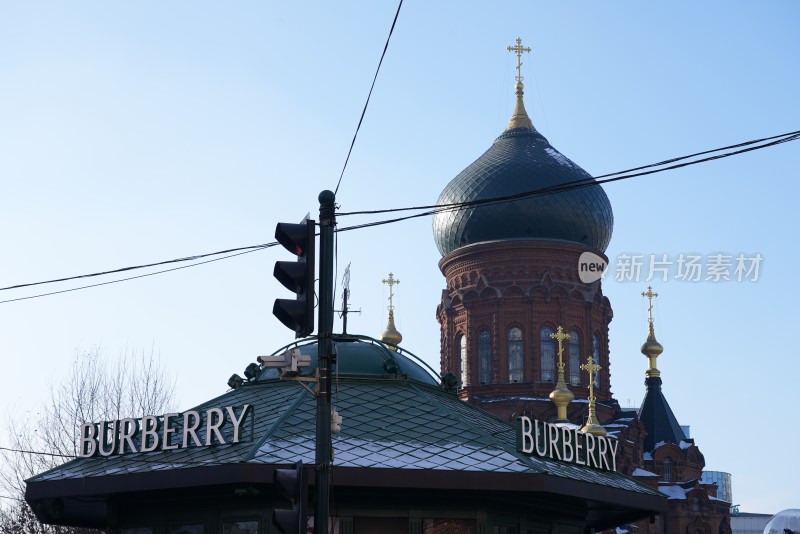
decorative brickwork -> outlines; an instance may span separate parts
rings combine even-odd
[[[564,343],[563,357],[568,384],[577,399],[570,406],[568,417],[579,424],[587,413],[588,377],[576,367],[596,351],[602,368],[597,377],[598,416],[601,420],[610,418],[618,407],[610,391],[608,327],[613,315],[608,299],[603,296],[600,281],[585,283],[579,279],[579,256],[587,250],[603,257],[600,252],[575,243],[546,240],[507,240],[475,244],[461,248],[442,259],[439,265],[448,282],[436,314],[441,327],[441,367],[443,372],[452,372],[461,379],[460,390],[461,397],[505,419],[528,411],[543,420],[554,420],[555,408],[548,398],[556,383],[555,371],[558,358],[555,342],[545,335],[560,325],[573,336],[572,343]],[[515,357],[521,351],[521,370],[516,370]],[[466,338],[465,355],[461,348],[461,337]],[[521,341],[513,337],[521,331]]]

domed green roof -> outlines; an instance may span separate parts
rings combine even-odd
[[[391,351],[384,343],[366,336],[340,334],[333,336],[336,361],[332,373],[336,376],[356,378],[398,378],[414,380],[428,385],[439,386],[440,380],[434,371],[413,354],[399,347]],[[318,346],[315,339],[297,342],[281,349],[277,353],[290,348],[298,348],[303,356],[310,356],[311,366],[301,369],[303,375],[314,376],[317,364]],[[261,371],[258,380],[279,378],[279,369],[268,368]]]
[[[563,240],[582,244],[604,252],[611,238],[613,226],[613,214],[608,198],[603,190],[588,173],[558,151],[532,126],[510,128],[497,138],[486,152],[451,181],[439,195],[438,205],[476,201],[519,194],[579,181],[592,184],[567,191],[537,196],[496,204],[474,206],[436,214],[433,221],[434,238],[441,254],[445,256],[461,247],[481,242],[511,239],[536,239]]]

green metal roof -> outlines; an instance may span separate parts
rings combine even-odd
[[[666,511],[666,497],[625,475],[517,453],[514,426],[440,388],[435,379],[410,358],[365,339],[340,341],[338,353],[340,372],[333,382],[332,401],[343,420],[341,433],[333,435],[333,482],[340,490],[364,491],[372,495],[416,495],[423,490],[427,504],[460,501],[477,495],[539,503],[570,503],[587,509],[586,524],[593,528],[606,528]],[[206,409],[250,405],[254,408],[242,429],[241,442],[232,444],[233,424],[221,427],[225,444],[101,457],[79,458],[27,480],[26,499],[42,521],[103,528],[108,519],[108,501],[125,502],[158,494],[168,500],[191,489],[195,494],[226,495],[232,486],[270,486],[275,469],[301,460],[306,464],[315,464],[316,398],[298,382],[267,377],[265,372],[258,378],[194,408],[206,424]],[[401,370],[389,373],[383,366],[387,353]],[[54,516],[57,505],[61,511],[58,519]]]
[[[507,473],[538,473],[643,493],[656,494],[650,489],[623,474],[599,471],[556,461],[527,456],[516,451],[513,425],[467,403],[431,384],[404,377],[343,377],[334,381],[333,404],[343,418],[342,432],[333,436],[334,468],[360,467],[395,469]],[[80,479],[229,464],[288,464],[300,460],[306,463],[314,463],[316,402],[312,394],[294,381],[266,379],[251,382],[194,408],[202,413],[207,407],[251,404],[254,408],[252,427],[248,423],[242,442],[102,458],[80,458],[29,479],[29,484],[70,479]],[[232,430],[227,428],[225,438],[230,442]]]

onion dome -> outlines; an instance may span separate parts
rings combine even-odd
[[[383,280],[383,283],[388,285],[390,293],[389,292],[388,321],[387,326],[381,336],[381,340],[387,345],[390,350],[395,350],[397,346],[403,339],[401,333],[396,329],[394,319],[394,308],[393,304],[394,290],[394,285],[400,284],[400,280],[396,279],[390,271],[388,278]]]
[[[660,376],[660,372],[657,368],[657,358],[664,350],[662,345],[657,341],[654,330],[654,322],[652,314],[653,305],[651,300],[659,295],[653,291],[649,285],[647,291],[642,293],[642,296],[648,298],[648,312],[649,316],[648,321],[648,336],[641,348],[641,353],[647,357],[649,362],[649,368],[646,372],[647,378]]]
[[[386,328],[383,332],[381,336],[381,341],[390,346],[390,347],[394,347],[399,344],[402,340],[402,336],[395,326],[393,310],[389,310],[389,316],[388,323]]]
[[[644,450],[649,453],[656,448],[656,444],[661,442],[679,444],[687,439],[671,408],[662,391],[662,380],[660,371],[656,367],[656,359],[663,351],[663,346],[656,340],[652,313],[653,307],[652,299],[658,296],[649,285],[647,291],[641,295],[648,298],[648,319],[649,325],[647,338],[640,351],[649,359],[649,367],[645,374],[646,394],[638,412],[639,419],[645,426],[646,434],[643,442]]]
[[[613,215],[610,203],[604,191],[588,173],[558,151],[534,127],[524,108],[522,83],[519,76],[516,86],[517,103],[507,129],[498,137],[487,151],[453,179],[440,194],[437,205],[478,202],[499,197],[507,197],[575,183],[590,185],[569,190],[520,198],[513,201],[484,205],[472,205],[461,209],[437,213],[433,221],[434,238],[441,255],[446,256],[458,248],[481,242],[512,239],[536,239],[561,240],[582,244],[602,252],[606,249],[611,237],[613,226]]]

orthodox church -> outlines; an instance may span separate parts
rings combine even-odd
[[[649,288],[642,295],[649,299],[649,334],[640,351],[649,359],[645,377],[646,394],[639,411],[623,410],[612,394],[609,347],[609,325],[614,315],[609,299],[603,295],[601,280],[582,277],[587,257],[603,258],[613,230],[613,211],[604,190],[587,172],[557,150],[535,127],[524,106],[521,53],[531,51],[518,41],[507,49],[517,54],[516,105],[508,125],[488,150],[460,173],[443,190],[437,202],[441,206],[457,205],[463,207],[435,214],[433,224],[434,239],[442,257],[438,265],[447,281],[436,314],[441,330],[440,371],[457,376],[460,398],[504,419],[528,417],[563,425],[576,425],[595,435],[612,435],[619,440],[621,470],[669,496],[669,512],[652,524],[644,522],[629,526],[635,531],[677,534],[728,534],[730,530],[730,503],[718,498],[716,485],[701,483],[704,458],[696,444],[684,434],[662,391],[662,378],[655,362],[664,349],[656,339],[651,300],[658,295]]]

